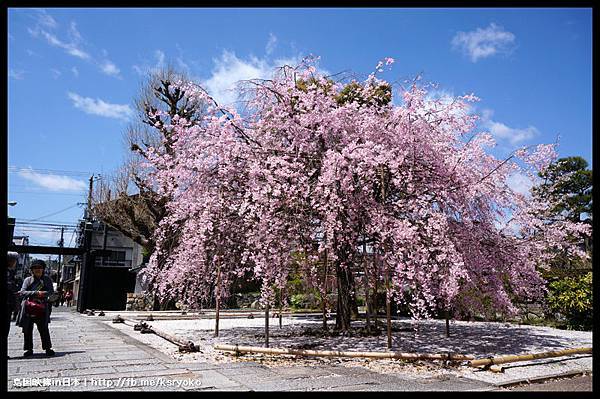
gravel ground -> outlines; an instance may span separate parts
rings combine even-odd
[[[125,324],[108,324],[178,360],[187,362],[202,361],[214,362],[255,361],[269,367],[293,367],[301,364],[310,365],[326,364],[347,367],[363,367],[382,373],[398,373],[414,379],[427,378],[450,374],[497,384],[507,383],[522,379],[531,379],[564,373],[592,371],[592,355],[578,355],[506,364],[504,373],[494,373],[464,366],[445,366],[440,362],[427,361],[409,362],[394,360],[377,360],[340,358],[299,358],[292,356],[245,355],[238,358],[213,349],[212,344],[219,343],[260,346],[264,346],[264,319],[258,314],[253,319],[243,318],[221,318],[219,337],[213,337],[215,319],[181,320],[157,320],[147,323],[163,331],[191,341],[200,346],[200,353],[179,353],[176,346],[153,334],[141,334]],[[452,321],[450,327],[451,335],[448,339],[445,335],[445,322],[441,320],[430,320],[415,322],[408,319],[394,321],[393,346],[394,351],[429,353],[445,353],[449,352],[472,355],[477,358],[541,352],[571,348],[592,346],[592,332],[562,330],[546,327],[520,325],[504,323]],[[379,336],[323,337],[318,334],[322,325],[320,318],[316,317],[283,317],[281,329],[276,318],[270,319],[270,347],[359,351],[386,351],[386,332]],[[353,326],[360,327],[365,323],[353,322]],[[128,317],[127,312],[121,312],[122,317]]]

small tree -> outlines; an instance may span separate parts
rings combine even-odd
[[[587,161],[580,157],[559,158],[538,176],[542,179],[540,184],[533,187],[532,192],[536,200],[549,202],[550,206],[539,216],[545,219],[548,224],[560,220],[567,220],[577,223],[582,222],[591,227],[592,219],[592,171],[588,169]],[[571,275],[580,275],[580,272],[591,269],[591,256],[584,257],[572,256],[565,252],[554,249],[548,249],[555,254],[550,268],[544,272],[546,278],[553,279]],[[592,245],[591,228],[588,233],[570,235],[568,238],[572,243],[591,255]]]
[[[548,304],[551,311],[561,314],[565,318],[567,328],[589,330],[593,327],[593,295],[592,272],[589,272],[584,275],[563,278],[549,283],[549,287]]]
[[[194,124],[199,120],[207,105],[193,101],[174,83],[187,77],[170,67],[153,73],[142,83],[140,93],[135,101],[137,119],[132,122],[125,134],[125,141],[130,151],[123,164],[111,177],[107,176],[97,183],[93,197],[93,210],[95,215],[144,247],[146,252],[150,254],[158,252],[161,265],[176,246],[179,239],[180,223],[163,226],[168,231],[166,240],[161,240],[161,245],[158,249],[155,232],[160,223],[168,214],[167,203],[171,200],[167,191],[162,187],[157,186],[149,176],[158,171],[141,166],[158,154],[175,157],[173,145],[173,120],[182,117]],[[155,282],[149,281],[151,291]]]

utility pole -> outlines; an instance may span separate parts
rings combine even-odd
[[[91,218],[91,213],[92,197],[93,185],[94,177],[93,173],[90,177],[89,182],[89,188],[88,195],[87,206],[84,219],[88,222]]]
[[[58,260],[57,281],[57,289],[60,289],[62,286],[61,282],[62,260],[62,249],[64,246],[64,226],[61,226],[61,237],[59,242],[59,246],[61,250],[58,256]]]
[[[106,250],[107,240],[107,227],[106,223],[103,222],[103,245],[102,249],[105,250]],[[106,263],[106,257],[104,254],[102,257],[102,265],[104,266]]]
[[[87,206],[84,216],[84,225],[83,232],[84,236],[83,245],[84,252],[81,267],[77,304],[77,312],[84,312],[89,305],[91,297],[90,292],[92,287],[90,286],[91,276],[94,260],[91,251],[92,229],[92,216],[91,212],[94,175],[93,173],[89,180],[89,186]]]

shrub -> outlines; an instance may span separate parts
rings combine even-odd
[[[290,304],[293,309],[299,309],[304,308],[305,302],[305,295],[303,294],[295,294],[290,297]]]
[[[552,312],[558,313],[564,317],[566,322],[567,328],[588,330],[592,328],[593,318],[592,277],[592,272],[589,272],[584,275],[576,277],[565,277],[549,283],[548,305]]]

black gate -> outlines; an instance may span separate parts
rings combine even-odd
[[[127,297],[127,293],[134,292],[136,279],[136,274],[129,272],[128,267],[93,266],[93,271],[89,285],[90,292],[89,301],[87,308],[91,309],[112,310],[125,310]]]

